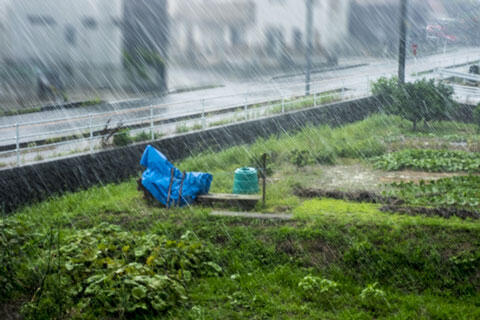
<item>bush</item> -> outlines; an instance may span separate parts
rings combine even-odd
[[[130,135],[130,131],[129,129],[125,129],[123,130],[122,130],[113,137],[113,145],[119,147],[126,146],[132,143],[133,141]]]
[[[450,118],[450,114],[456,105],[452,98],[453,93],[453,89],[449,86],[440,83],[436,84],[434,80],[421,79],[413,83],[398,84],[395,78],[390,79],[380,78],[373,86],[372,92],[387,103],[389,107],[385,108],[386,112],[401,116],[413,123],[413,129],[416,130],[418,122],[424,121],[426,125],[429,121],[438,120],[445,120]]]
[[[480,104],[474,109],[473,114],[474,122],[477,126],[477,129],[480,133]]]

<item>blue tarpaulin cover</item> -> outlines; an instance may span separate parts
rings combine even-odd
[[[149,145],[144,152],[140,164],[147,168],[144,172],[142,178],[142,184],[155,198],[163,204],[167,206],[168,191],[171,178],[171,169],[174,168],[174,173],[170,199],[168,206],[172,206],[179,202],[180,189],[182,185],[183,173],[172,164],[168,160],[160,151]],[[181,206],[193,203],[198,195],[208,194],[213,178],[212,174],[206,173],[188,172],[185,176],[182,189],[180,203]]]

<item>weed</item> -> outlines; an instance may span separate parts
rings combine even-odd
[[[133,142],[132,138],[130,135],[130,130],[128,129],[123,129],[121,130],[113,136],[113,145],[119,147],[127,146]]]

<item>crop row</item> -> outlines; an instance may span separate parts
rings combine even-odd
[[[478,191],[480,187],[480,176],[471,176],[462,176],[437,180],[428,182],[422,181],[418,184],[412,183],[400,183],[392,184],[393,190],[389,192],[389,196],[399,198],[414,206],[441,207],[452,207],[463,208],[471,210],[478,210],[480,203],[480,194]]]
[[[375,168],[390,171],[395,171],[407,169],[420,170],[431,172],[469,172],[471,173],[480,172],[480,154],[476,153],[461,151],[424,150],[418,149],[408,149],[384,155],[373,159]]]

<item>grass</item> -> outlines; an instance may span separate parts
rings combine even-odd
[[[255,164],[257,157],[266,152],[269,156],[269,181],[266,207],[258,206],[255,210],[267,212],[291,211],[296,219],[289,221],[261,221],[237,218],[216,218],[209,216],[210,208],[196,207],[168,210],[147,204],[137,190],[135,180],[119,184],[101,186],[55,198],[23,209],[11,216],[2,218],[2,222],[12,227],[0,229],[0,249],[1,255],[0,283],[9,293],[0,293],[0,301],[6,305],[24,305],[23,312],[32,319],[39,319],[46,314],[51,318],[133,318],[133,313],[108,310],[97,304],[110,298],[103,296],[104,285],[100,286],[98,295],[70,293],[67,279],[72,275],[62,267],[73,258],[71,254],[57,249],[70,245],[70,240],[89,232],[99,233],[91,246],[114,253],[115,264],[130,260],[118,256],[125,241],[108,235],[99,225],[112,224],[119,227],[131,247],[127,251],[141,248],[154,252],[159,244],[145,244],[146,239],[164,237],[176,245],[183,240],[209,250],[206,256],[199,250],[198,264],[208,261],[221,270],[211,273],[193,273],[190,281],[180,277],[191,267],[176,267],[154,272],[171,278],[184,288],[185,299],[173,299],[162,312],[140,309],[134,315],[140,319],[451,319],[478,319],[480,315],[479,293],[480,285],[480,224],[476,221],[383,213],[377,205],[326,199],[305,200],[293,195],[293,189],[304,180],[314,166],[302,162],[322,160],[322,151],[333,155],[336,163],[347,157],[363,161],[364,157],[384,154],[390,148],[385,137],[408,135],[410,125],[397,118],[378,115],[357,123],[336,129],[325,127],[307,128],[295,134],[286,134],[278,138],[263,139],[250,146],[241,146],[218,152],[208,151],[177,164],[183,170],[207,171],[214,175],[212,192],[230,192],[233,185],[233,172],[236,167]],[[94,267],[87,262],[79,265],[74,274],[94,272],[101,274],[109,272],[110,260],[106,259]],[[150,257],[142,251],[134,273],[149,265]],[[110,293],[130,300],[132,296],[122,288]],[[144,296],[139,288],[134,296],[149,300],[151,292]],[[184,252],[179,249],[169,259],[184,257]],[[86,297],[97,303],[88,306],[81,303]],[[4,239],[15,239],[12,243],[5,243]],[[179,259],[181,266],[189,261]],[[127,286],[136,281],[129,278]]]
[[[46,107],[28,107],[30,108],[25,108],[14,110],[0,111],[0,117],[19,115],[25,114],[34,113],[45,111]],[[104,103],[104,101],[97,97],[97,98],[92,99],[81,102],[77,107],[78,108],[92,106]]]

